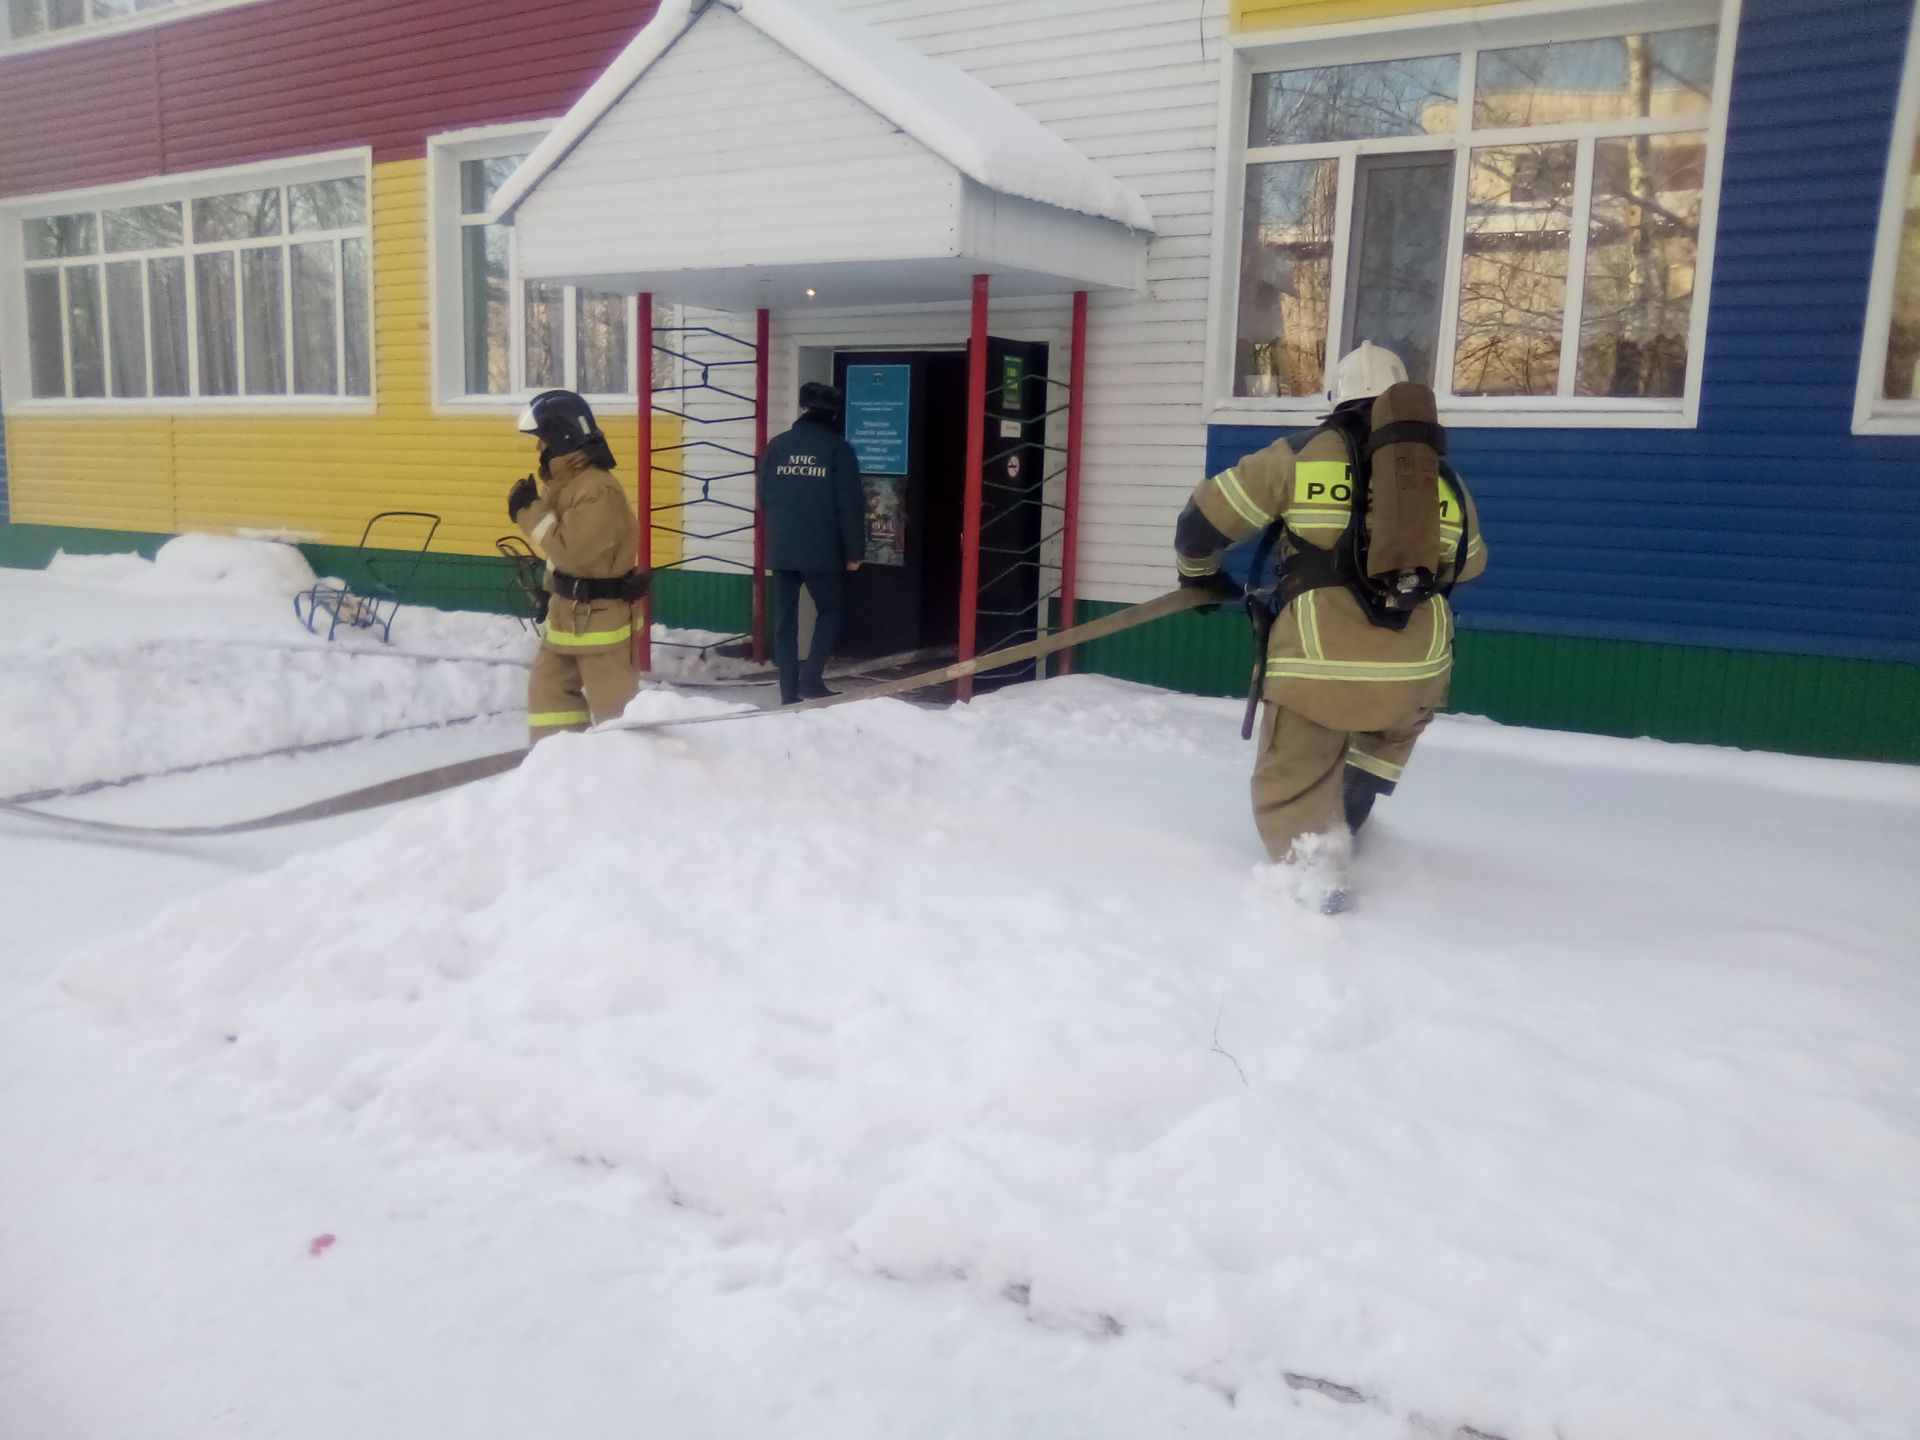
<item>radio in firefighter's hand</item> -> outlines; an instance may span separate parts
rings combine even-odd
[[[510,519],[517,524],[521,512],[533,504],[539,497],[538,485],[533,476],[528,475],[515,483],[509,491],[507,501],[507,511]]]
[[[638,524],[623,488],[612,473],[616,462],[586,400],[570,391],[554,390],[535,395],[520,418],[518,430],[532,437],[540,455],[538,484],[530,476],[512,488],[508,501],[512,520],[548,561],[545,584],[549,597],[544,638],[529,678],[528,712],[532,740],[619,717],[637,691],[638,679],[632,655],[634,605],[645,594],[649,576],[633,568]]]
[[[1175,549],[1182,584],[1206,584],[1224,572],[1245,592],[1260,640],[1250,707],[1266,702],[1252,784],[1255,821],[1271,860],[1296,867],[1304,895],[1325,910],[1346,908],[1351,834],[1364,824],[1377,797],[1393,791],[1422,731],[1446,699],[1452,660],[1451,588],[1483,571],[1487,557],[1472,496],[1445,458],[1445,437],[1429,387],[1411,383],[1394,354],[1365,342],[1339,364],[1332,412],[1314,429],[1288,436],[1201,483],[1178,520]]]

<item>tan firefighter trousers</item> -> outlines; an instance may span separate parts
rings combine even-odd
[[[568,652],[544,645],[533,663],[528,683],[529,738],[534,743],[556,732],[585,730],[591,724],[618,718],[638,691],[638,676],[627,644],[609,648]]]
[[[1404,713],[1388,728],[1354,732],[1325,723],[1344,719],[1313,696],[1303,709],[1271,701],[1266,704],[1251,788],[1254,820],[1270,859],[1285,860],[1299,837],[1345,830],[1343,795],[1345,769],[1352,764],[1386,781],[1388,789],[1395,783],[1437,706],[1430,682],[1408,686]],[[1369,696],[1370,723],[1379,724],[1377,708],[1386,695]]]

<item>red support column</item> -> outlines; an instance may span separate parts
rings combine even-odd
[[[1059,627],[1071,630],[1075,623],[1080,480],[1085,390],[1088,296],[1084,290],[1073,295],[1069,397],[1068,402]],[[1057,667],[1060,674],[1072,673],[1073,650],[1061,651]]]
[[[770,317],[767,308],[757,310],[756,329],[756,407],[753,487],[754,505],[752,563],[752,652],[755,663],[764,663],[767,655],[767,582],[765,562],[765,526],[758,495],[758,478],[768,441],[770,406]]]
[[[987,337],[989,278],[981,273],[972,278],[971,325],[968,358],[967,442],[966,446],[958,657],[962,662],[973,659],[976,653],[985,435],[987,403]],[[971,676],[958,681],[958,697],[964,701],[972,696]]]
[[[644,572],[652,569],[652,525],[653,501],[652,468],[653,440],[652,359],[653,347],[653,297],[650,292],[638,295],[638,321],[636,341],[635,370],[638,403],[637,478],[637,564]],[[643,672],[651,669],[652,589],[638,607],[633,645],[634,664]]]

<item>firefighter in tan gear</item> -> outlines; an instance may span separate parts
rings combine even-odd
[[[648,576],[633,567],[638,534],[634,512],[613,471],[615,460],[584,399],[571,391],[551,390],[535,396],[522,414],[518,429],[534,438],[540,454],[540,485],[530,475],[513,486],[508,498],[509,517],[548,560],[544,586],[548,593],[545,637],[528,679],[528,722],[532,741],[619,717],[638,689],[633,653],[634,606],[646,593]]]
[[[1251,788],[1255,822],[1271,859],[1296,871],[1298,899],[1329,912],[1347,908],[1350,841],[1379,795],[1392,793],[1423,729],[1448,696],[1454,624],[1445,594],[1485,569],[1486,551],[1472,497],[1441,456],[1443,441],[1429,388],[1410,384],[1399,358],[1369,342],[1347,356],[1336,371],[1335,409],[1318,428],[1285,438],[1200,484],[1179,520],[1175,555],[1182,582],[1239,593],[1218,571],[1228,545],[1268,531],[1281,564],[1256,692],[1265,703]]]

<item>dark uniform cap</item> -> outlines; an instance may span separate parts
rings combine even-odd
[[[844,410],[844,393],[837,387],[819,382],[810,382],[802,385],[799,394],[799,402],[803,409],[814,409],[827,411],[837,415]]]

